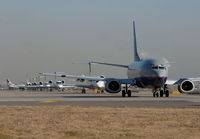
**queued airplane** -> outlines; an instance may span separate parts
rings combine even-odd
[[[68,85],[66,85],[64,80],[60,81],[54,81],[56,82],[51,81],[47,82],[45,87],[48,89],[50,90],[48,91],[53,91],[53,89],[60,91],[65,91],[66,87],[68,89],[69,88],[73,88],[76,86],[70,85],[66,84]]]
[[[48,87],[50,90],[51,92],[54,88],[55,89],[59,91],[64,91],[67,87],[67,89],[72,88],[82,88],[82,93],[85,94],[86,92],[86,88],[93,89],[93,90],[97,90],[97,93],[104,92],[105,84],[105,82],[103,81],[89,81],[84,79],[85,75],[83,75],[79,78],[75,78],[76,80],[74,81],[79,82],[83,84],[65,84],[64,80],[60,81],[58,81],[54,82],[50,80],[51,81],[47,82]],[[102,79],[106,77],[103,75],[101,75],[96,77],[101,78],[102,78]],[[59,73],[58,75],[55,71],[54,74],[54,78],[56,74],[56,77],[59,77]],[[40,72],[39,75],[42,75]]]
[[[109,93],[118,93],[122,90],[122,97],[126,97],[126,93],[130,98],[131,96],[131,90],[129,90],[130,85],[131,86],[135,86],[141,88],[151,88],[153,93],[154,98],[155,97],[163,97],[164,93],[167,98],[169,96],[169,92],[164,86],[168,76],[168,69],[165,63],[158,59],[141,59],[138,53],[137,48],[136,34],[135,27],[135,22],[133,22],[133,26],[134,44],[134,60],[132,64],[128,65],[114,64],[110,63],[98,62],[89,62],[89,64],[98,64],[111,66],[123,68],[127,69],[127,78],[121,79],[123,78],[103,78],[88,76],[80,76],[68,75],[60,74],[44,73],[40,73],[40,75],[47,76],[54,76],[66,78],[82,79],[87,80],[92,82],[96,82],[103,81],[105,84],[105,90]],[[121,84],[125,84],[125,89],[122,89]]]
[[[9,90],[14,90],[19,89],[24,90],[25,88],[25,84],[22,84],[18,85],[13,83],[8,79],[6,79],[6,82]]]
[[[16,84],[12,83],[9,79],[6,79],[6,86],[7,86],[9,90],[18,90],[16,89],[23,90],[33,90],[38,91],[36,90],[45,91],[43,90],[49,91],[53,91],[53,89],[60,91],[64,91],[67,88],[73,88],[77,87],[73,85],[65,85],[64,82],[65,84],[64,80],[60,81],[56,81],[54,82],[50,80],[50,81],[43,83],[42,81],[36,82],[30,82],[26,81],[26,83],[22,84]]]
[[[86,89],[85,88],[93,89],[94,91],[96,88],[98,94],[99,93],[103,93],[105,88],[105,81],[90,80],[87,80],[86,84],[74,84],[71,86],[82,88],[82,93],[84,94],[86,93]],[[84,76],[81,76],[81,78],[76,78],[76,81],[81,82],[85,82],[85,78],[84,77],[86,76],[82,75]],[[106,77],[103,75],[98,76],[96,77],[99,78],[103,79]]]

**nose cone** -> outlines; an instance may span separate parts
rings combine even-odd
[[[157,88],[162,87],[165,83],[167,79],[167,77],[160,77],[162,76],[158,77],[160,76],[154,78],[153,86]]]
[[[168,74],[168,70],[166,65],[162,62],[156,59],[150,59],[146,61],[147,68],[146,69],[147,73],[146,71],[146,76],[150,78],[147,79],[149,80],[149,84],[151,84],[151,86],[155,88],[159,88],[163,86],[165,83],[167,79]]]

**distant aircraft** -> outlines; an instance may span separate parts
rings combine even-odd
[[[153,96],[156,97],[163,97],[164,93],[167,98],[169,96],[169,92],[164,86],[168,76],[168,69],[165,63],[158,59],[141,59],[139,56],[137,49],[136,35],[135,26],[135,22],[133,22],[134,45],[134,60],[132,64],[128,65],[114,64],[110,63],[98,62],[89,62],[89,64],[99,64],[111,66],[119,67],[127,69],[127,74],[128,78],[123,79],[119,78],[103,78],[87,76],[77,76],[60,74],[54,75],[56,74],[48,73],[41,73],[41,75],[46,76],[54,76],[68,78],[81,79],[88,80],[92,82],[99,81],[104,81],[105,83],[105,90],[110,93],[118,93],[122,90],[122,97],[126,97],[126,93],[130,98],[131,96],[131,90],[129,90],[130,85],[131,86],[136,86],[140,88],[152,88]],[[120,89],[122,84],[125,84],[125,89]]]
[[[18,85],[17,85],[13,83],[8,79],[6,79],[6,82],[9,90],[14,90],[19,89],[24,90],[25,89],[25,85],[24,84]]]
[[[90,80],[87,80],[87,84],[73,84],[73,86],[82,88],[82,92],[83,94],[86,93],[86,89],[85,88],[93,89],[97,89],[97,93],[103,93],[105,89],[105,81]],[[84,77],[86,76],[83,76],[80,78],[75,79],[80,82],[85,82],[85,78]],[[103,79],[106,77],[103,75],[101,75],[96,78],[99,78]]]
[[[82,88],[82,92],[83,94],[86,93],[86,89],[85,88],[93,89],[97,89],[97,93],[104,92],[105,86],[105,82],[103,81],[89,81],[84,79],[85,75],[81,76],[79,77],[81,78],[75,78],[77,82],[85,83],[87,84],[65,84],[65,81],[64,80],[60,81],[54,81],[56,82],[50,81],[44,84],[47,84],[49,89],[50,89],[51,92],[53,88],[54,89],[55,89],[59,91],[64,91],[67,87],[68,89],[71,88]],[[57,74],[55,71],[54,74],[54,78],[56,74],[56,77],[59,77],[60,74]],[[102,75],[98,76],[98,77],[103,79],[104,78],[106,77]],[[42,75],[40,72],[39,75]]]
[[[73,88],[76,86],[70,85],[65,85],[65,81],[63,79],[62,81],[58,81],[52,82],[54,81],[49,81],[49,84],[46,84],[49,86],[47,86],[51,92],[54,88],[55,89],[59,91],[63,91],[67,88]]]

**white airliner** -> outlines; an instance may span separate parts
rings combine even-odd
[[[48,76],[56,76],[66,78],[82,79],[92,81],[92,82],[97,81],[103,81],[105,84],[105,90],[110,93],[118,93],[122,90],[122,97],[126,97],[126,93],[130,98],[131,96],[131,90],[129,90],[129,86],[135,86],[141,88],[152,88],[153,96],[157,96],[163,97],[163,93],[167,98],[169,95],[169,91],[164,88],[164,85],[167,79],[168,75],[168,69],[165,63],[158,59],[141,59],[139,56],[137,49],[136,35],[135,26],[135,22],[133,22],[133,26],[134,44],[134,59],[133,63],[129,65],[117,64],[108,63],[102,62],[90,62],[90,64],[99,64],[111,66],[119,67],[127,69],[127,78],[121,79],[123,78],[103,78],[87,76],[77,76],[60,74],[54,75],[56,74],[46,73],[40,73],[41,75]],[[121,89],[121,84],[125,84],[125,89]]]
[[[50,89],[48,90],[51,91],[54,89],[58,90],[59,91],[63,91],[67,88],[73,88],[76,86],[70,85],[65,85],[65,81],[63,80],[61,81],[54,81],[56,82],[51,81],[47,82],[46,85],[46,89]]]
[[[86,88],[93,89],[97,89],[97,93],[103,93],[105,88],[105,81],[90,80],[87,80],[86,84],[75,84],[72,86],[82,88],[82,92],[83,94],[86,93],[85,87]],[[83,78],[77,78],[76,81],[83,82],[85,82],[85,79]],[[96,77],[99,78],[103,79],[106,77],[103,75],[98,76]],[[86,76],[81,76],[84,77]]]
[[[13,90],[18,89],[24,90],[25,89],[25,85],[23,84],[17,85],[13,83],[8,79],[6,79],[7,85],[9,90]]]

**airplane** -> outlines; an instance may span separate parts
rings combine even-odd
[[[9,90],[17,90],[15,89],[25,90],[25,85],[24,84],[18,85],[17,85],[13,83],[8,79],[6,79],[6,82]]]
[[[82,93],[84,94],[86,93],[86,89],[84,88],[94,89],[92,90],[97,89],[97,93],[103,93],[105,88],[105,81],[98,81],[94,80],[96,81],[91,80],[87,80],[87,84],[73,84],[72,86],[78,87],[82,88]],[[77,78],[76,81],[81,82],[85,82],[85,79],[83,78]],[[96,77],[99,78],[103,79],[106,77],[103,75],[98,76]],[[84,75],[81,77],[85,77]]]
[[[54,82],[50,80],[48,83],[47,85],[46,83],[46,87],[49,88],[50,92],[51,91],[54,89],[58,90],[59,91],[63,91],[67,88],[71,88],[74,86],[66,85],[65,86],[65,81],[64,80],[60,81],[56,81]]]
[[[91,82],[98,81],[104,81],[105,83],[105,90],[109,93],[118,93],[122,90],[122,97],[126,97],[124,96],[128,95],[128,97],[131,97],[131,90],[129,90],[130,85],[131,86],[135,86],[141,88],[151,88],[153,93],[153,97],[163,97],[164,94],[167,97],[169,97],[169,89],[168,91],[166,87],[164,87],[166,81],[168,77],[168,69],[165,63],[158,59],[141,59],[138,53],[137,48],[136,32],[135,27],[135,23],[133,20],[133,26],[134,46],[134,56],[132,64],[128,65],[116,64],[101,62],[89,62],[90,66],[92,64],[98,64],[117,67],[123,68],[127,69],[127,78],[121,79],[123,78],[103,78],[88,76],[77,76],[71,75],[57,74],[57,75],[50,73],[40,73],[41,75],[46,76],[54,76],[66,78],[71,78],[76,79],[80,78],[86,80],[93,81]],[[122,89],[121,84],[125,84],[125,89]]]
[[[76,79],[75,81],[83,83],[81,84],[65,84],[65,81],[64,80],[60,81],[58,81],[54,82],[50,80],[48,83],[47,81],[48,89],[49,87],[51,92],[53,89],[57,89],[59,91],[63,91],[67,88],[82,88],[82,92],[80,92],[84,94],[86,93],[86,89],[85,88],[93,89],[97,89],[97,93],[104,92],[105,84],[105,82],[103,81],[86,81],[86,80],[82,78],[83,77],[85,77],[85,75],[80,76],[82,77],[81,78],[77,78]],[[105,76],[103,75],[101,75],[97,77],[101,78],[105,78]],[[57,76],[58,74],[57,72],[54,72],[54,78],[56,74]],[[41,73],[38,74],[41,75]],[[85,83],[87,84],[82,84]]]

